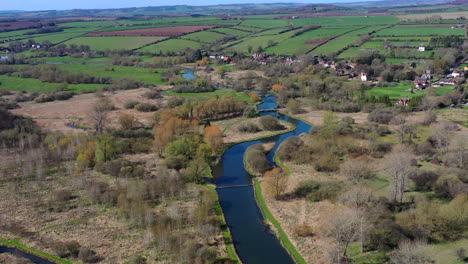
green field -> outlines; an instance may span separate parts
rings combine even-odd
[[[314,48],[318,44],[308,44],[305,42],[312,40],[319,40],[321,39],[326,40],[340,34],[342,34],[347,31],[352,30],[352,28],[320,28],[318,29],[310,30],[292,38],[285,40],[274,46],[269,48],[264,52],[269,53],[285,55],[296,55],[303,54]]]
[[[414,90],[414,94],[407,90],[415,86],[411,83],[399,83],[395,86],[385,87],[378,87],[365,91],[370,95],[379,96],[388,95],[391,99],[395,100],[401,98],[410,98],[417,95],[421,95],[425,94],[425,90]],[[438,95],[442,95],[450,92],[454,92],[455,90],[453,86],[443,86],[435,89],[435,93]]]
[[[259,47],[265,48],[270,45],[268,44],[281,42],[281,41],[289,38],[294,34],[293,30],[285,33],[276,35],[268,35],[249,37],[244,38],[242,42],[231,47],[229,48],[238,52],[248,52],[248,48],[249,46],[253,48],[254,50],[258,48]]]
[[[170,40],[163,41],[156,44],[150,45],[143,48],[139,49],[139,51],[146,52],[155,53],[178,52],[182,52],[186,50],[188,48],[196,49],[201,47],[201,43],[190,40],[180,39],[168,39]]]
[[[232,28],[217,28],[209,31],[223,33],[227,35],[238,36],[242,37],[243,36],[249,35],[251,33],[243,31],[234,29]]]
[[[113,80],[126,78],[144,82],[158,85],[166,83],[162,81],[161,71],[162,73],[166,69],[151,68],[147,68],[127,66],[122,66],[114,65],[110,66],[102,65],[93,65],[71,64],[65,64],[56,66],[68,72],[77,72],[84,73],[88,74],[92,76],[103,77],[109,77],[113,78]]]
[[[243,21],[240,25],[243,26],[261,28],[266,28],[264,29],[270,28],[281,27],[285,27],[289,25],[288,21],[284,20],[280,20],[274,19],[276,20],[271,19],[267,20],[262,20],[251,19]]]
[[[0,75],[0,81],[1,83],[0,88],[4,88],[11,91],[18,91],[37,92],[41,93],[48,92],[52,92],[56,91],[61,84],[55,83],[50,83],[42,82],[38,79],[26,78],[15,77],[3,75]],[[107,86],[103,84],[69,84],[67,91],[80,92],[90,91],[94,91],[99,88]]]
[[[200,31],[202,32],[197,32],[185,35],[180,38],[185,39],[186,39],[204,43],[212,43],[217,41],[223,38],[225,35],[216,32],[208,31]]]
[[[368,16],[362,15],[364,16],[340,16],[334,17],[312,18],[306,18],[292,19],[291,21],[294,25],[299,26],[303,26],[313,24],[319,24],[323,26],[335,26],[340,25],[344,26],[359,25],[382,25],[398,23],[398,19],[392,16]]]
[[[73,39],[65,42],[64,44],[68,45],[72,44],[79,45],[86,45],[90,46],[94,50],[104,50],[108,49],[113,50],[124,49],[129,50],[136,49],[148,44],[159,41],[164,39],[166,37],[158,37],[140,36],[136,37],[118,36],[112,36],[110,37],[82,37]]]
[[[465,33],[465,29],[452,29],[448,27],[431,27],[417,26],[411,27],[399,26],[390,28],[384,29],[375,33],[375,36],[419,36],[442,35],[459,35],[463,36]]]

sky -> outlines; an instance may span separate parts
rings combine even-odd
[[[269,0],[173,0],[169,1],[165,0],[3,0],[0,6],[0,10],[22,10],[26,11],[49,10],[85,9],[97,9],[114,8],[135,7],[156,6],[179,5],[205,5],[228,4],[257,3],[290,2],[301,3],[326,3],[349,2],[355,2],[358,0],[285,0],[281,1]]]

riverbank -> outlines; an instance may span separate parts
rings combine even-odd
[[[72,264],[72,262],[47,253],[42,251],[31,248],[21,243],[20,244],[20,239],[10,239],[0,238],[0,246],[6,247],[9,248],[17,249],[28,254],[30,254],[41,258],[51,262],[53,263],[64,264]]]

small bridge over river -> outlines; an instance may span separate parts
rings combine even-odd
[[[242,185],[238,185],[222,186],[216,187],[216,189],[225,189],[232,188],[247,187],[252,186],[252,184],[246,184]]]

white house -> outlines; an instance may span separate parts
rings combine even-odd
[[[460,72],[455,70],[456,71],[454,71],[450,74],[449,75],[449,76],[453,77],[457,78],[455,77],[460,77],[461,75],[461,73]]]
[[[420,52],[424,52],[426,49],[427,48],[423,45],[421,45],[418,47],[418,51]]]
[[[362,82],[363,81],[364,82],[368,80],[368,78],[366,74],[362,72],[361,73],[359,76]]]

